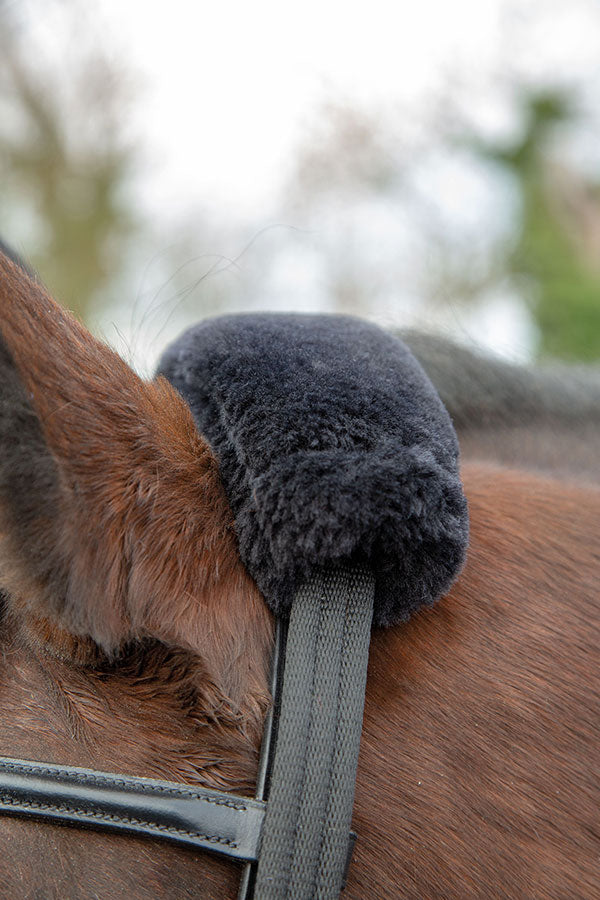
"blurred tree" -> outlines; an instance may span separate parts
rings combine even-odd
[[[137,152],[126,137],[123,125],[127,118],[129,80],[123,65],[114,61],[95,36],[92,22],[77,3],[62,1],[60,14],[67,17],[68,32],[56,61],[43,52],[32,37],[31,24],[13,5],[0,5],[0,191],[3,201],[0,211],[0,229],[8,240],[15,240],[15,223],[27,218],[27,255],[53,294],[84,319],[110,300],[111,285],[125,263],[131,242],[141,228],[126,191]]]
[[[498,139],[490,144],[473,135],[473,126],[453,116],[450,128],[431,120],[420,143],[405,140],[405,122],[334,104],[324,108],[321,122],[299,154],[290,187],[290,200],[308,227],[319,231],[324,277],[334,304],[343,311],[369,314],[395,292],[398,305],[403,292],[419,296],[421,321],[427,320],[427,310],[443,320],[461,307],[482,307],[494,296],[512,295],[525,301],[539,333],[538,354],[573,360],[592,360],[600,357],[600,186],[566,163],[558,163],[554,138],[559,133],[574,135],[579,124],[574,98],[565,93],[537,93],[519,83],[515,92],[523,126],[519,137],[507,147]],[[516,201],[510,205],[509,225],[500,227],[488,217],[475,215],[466,226],[455,202],[449,216],[432,183],[447,192],[454,176],[466,171],[493,185],[497,197],[511,187]],[[446,166],[442,179],[435,180],[436,166]],[[327,220],[335,222],[328,240]]]
[[[558,126],[568,124],[575,116],[575,103],[568,95],[549,92],[524,96],[525,128],[520,139],[507,148],[474,144],[479,152],[510,170],[517,181],[522,201],[522,216],[516,241],[506,250],[506,268],[511,277],[529,282],[531,308],[539,329],[541,354],[571,360],[594,360],[600,357],[600,184],[586,182],[583,176],[556,162],[550,150],[551,139]]]

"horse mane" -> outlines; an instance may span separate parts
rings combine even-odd
[[[600,426],[600,365],[573,365],[557,362],[548,363],[538,366],[525,366],[504,361],[477,348],[468,348],[444,337],[411,330],[399,332],[431,379],[457,427],[466,428],[484,425],[491,427],[513,426],[525,422],[551,420],[556,423],[571,425],[584,419]]]
[[[446,338],[407,330],[401,335],[429,376],[451,416],[457,432],[463,459],[490,461],[516,468],[524,468],[555,476],[594,482],[600,482],[600,366],[567,364],[556,362],[535,366],[511,364],[476,349],[462,347]]]

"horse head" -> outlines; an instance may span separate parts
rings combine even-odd
[[[597,885],[597,734],[600,615],[597,602],[599,493],[596,488],[468,460],[461,471],[472,519],[467,564],[455,585],[467,538],[465,501],[456,471],[458,447],[447,413],[414,359],[397,340],[353,319],[303,317],[224,319],[196,327],[166,352],[155,380],[144,382],[116,355],[58,306],[23,266],[0,253],[1,340],[0,459],[0,704],[0,754],[252,795],[263,725],[269,705],[273,620],[314,571],[351,558],[374,571],[376,626],[372,640],[354,818],[359,837],[345,892],[346,898],[444,898],[593,896]],[[165,843],[0,816],[0,893],[7,897],[234,897],[240,873],[230,862]]]

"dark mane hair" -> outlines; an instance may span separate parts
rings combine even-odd
[[[573,366],[559,363],[548,363],[542,366],[525,366],[508,363],[477,350],[463,347],[446,338],[406,330],[402,336],[430,377],[451,416],[457,431],[463,458],[486,460],[596,482],[600,480],[600,366],[588,365]]]

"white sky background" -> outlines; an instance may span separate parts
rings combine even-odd
[[[97,33],[138,71],[138,90],[129,125],[133,136],[143,144],[145,161],[137,180],[138,203],[150,219],[161,222],[166,234],[177,222],[200,213],[204,222],[216,222],[214,253],[242,251],[219,246],[223,223],[233,222],[250,237],[276,224],[294,226],[292,218],[281,223],[280,193],[290,174],[296,148],[302,144],[327,99],[342,100],[362,108],[405,112],[406,140],[422,141],[430,108],[450,90],[464,114],[482,133],[510,135],[518,126],[509,90],[513,76],[538,84],[590,84],[590,97],[600,96],[600,79],[592,77],[600,63],[600,4],[594,0],[452,0],[341,2],[334,0],[307,0],[294,4],[262,0],[208,3],[174,0],[162,5],[140,0],[99,0],[87,15],[104,19]],[[434,203],[441,206],[450,226],[467,217],[467,226],[483,229],[509,215],[502,190],[446,159],[434,160],[419,174]],[[497,296],[479,317],[454,321],[454,310],[448,310],[442,326],[476,338],[514,357],[527,357],[533,338],[526,318],[512,296]],[[311,261],[303,250],[273,261],[273,271],[264,273],[266,303],[308,308],[327,304],[310,272]],[[61,15],[34,4],[41,41],[56,45]],[[411,301],[397,305],[392,298],[376,312],[385,325],[411,318]],[[584,135],[572,152],[597,163],[599,149]],[[127,320],[114,316],[127,344],[131,340]],[[369,240],[368,226],[359,239]],[[113,337],[110,326],[104,326],[108,339]],[[171,336],[167,327],[160,340]]]
[[[490,95],[489,79],[513,68],[541,81],[554,77],[575,80],[599,61],[599,3],[489,0],[421,0],[417,3],[376,0],[352,3],[329,0],[305,0],[300,4],[255,0],[247,2],[191,3],[187,0],[172,0],[167,4],[153,4],[139,0],[101,0],[107,23],[147,82],[139,100],[138,127],[148,135],[158,178],[147,197],[155,211],[162,204],[178,207],[188,202],[215,206],[221,214],[256,216],[268,208],[288,168],[289,158],[318,106],[329,97],[344,97],[360,106],[397,105],[413,111],[434,95],[447,77],[463,83],[472,94],[475,117],[494,132],[511,126],[510,112],[502,107],[502,97]],[[507,45],[509,20],[520,20],[523,34],[532,40],[532,47]]]

